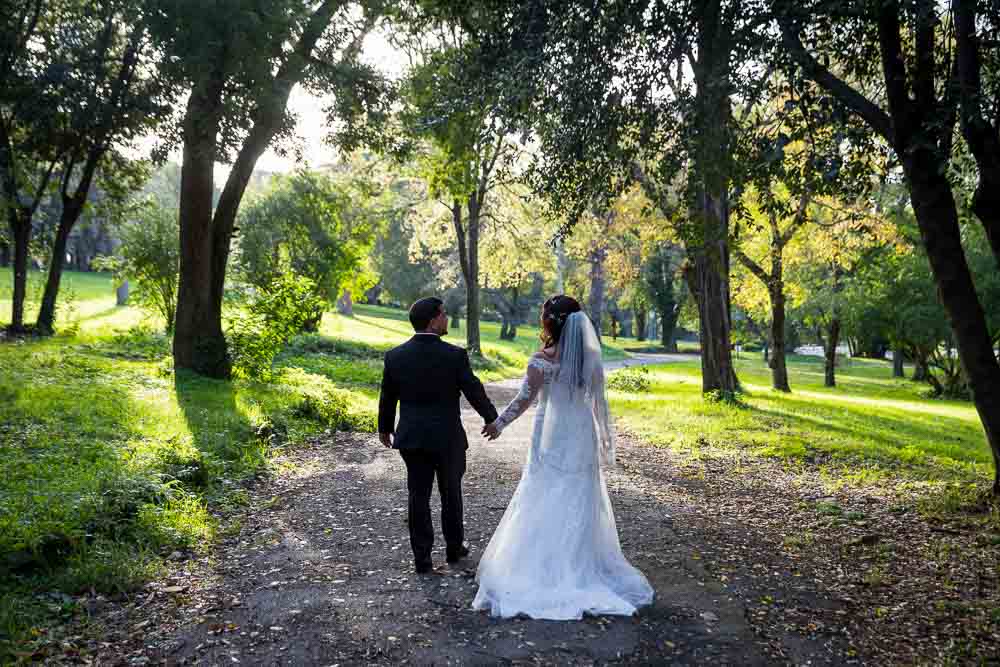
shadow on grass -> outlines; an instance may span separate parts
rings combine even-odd
[[[251,471],[263,465],[267,457],[267,444],[258,437],[258,431],[266,428],[266,421],[260,413],[256,424],[250,419],[253,409],[240,405],[232,381],[204,377],[188,371],[180,370],[174,373],[174,388],[178,406],[192,438],[192,444],[203,456],[201,465],[211,467],[217,464],[236,466],[237,470]]]

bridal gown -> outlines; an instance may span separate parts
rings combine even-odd
[[[524,615],[537,619],[567,620],[580,619],[585,615],[633,615],[638,607],[651,603],[654,592],[644,576],[626,560],[622,552],[601,464],[603,458],[613,458],[613,439],[604,391],[604,377],[597,350],[595,392],[573,392],[557,380],[559,364],[538,356],[531,358],[521,390],[497,421],[502,429],[520,416],[537,400],[531,447],[518,486],[480,562],[477,574],[479,588],[472,607],[502,617]]]

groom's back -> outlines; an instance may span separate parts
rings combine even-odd
[[[461,372],[466,361],[464,349],[446,343],[436,336],[418,335],[406,343],[389,351],[385,359],[385,376],[383,382],[383,399],[398,399],[400,407],[400,419],[395,431],[395,448],[437,448],[457,443],[467,447],[465,435],[460,418]]]

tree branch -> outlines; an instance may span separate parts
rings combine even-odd
[[[782,37],[782,41],[788,52],[804,71],[808,77],[836,97],[838,101],[864,120],[871,128],[892,143],[892,122],[888,114],[873,102],[832,73],[829,69],[821,64],[806,49],[799,36],[786,17],[780,17]]]

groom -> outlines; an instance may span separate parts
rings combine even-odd
[[[409,319],[416,333],[407,343],[386,352],[379,405],[378,431],[382,444],[399,450],[407,469],[407,484],[409,497],[408,520],[411,544],[417,573],[430,573],[433,568],[431,553],[434,537],[430,506],[432,487],[436,474],[442,506],[442,531],[445,537],[447,562],[454,563],[470,553],[464,543],[462,480],[466,467],[467,438],[460,417],[459,392],[463,394],[488,425],[494,422],[498,415],[483,386],[473,373],[466,350],[446,343],[440,338],[448,332],[448,315],[441,299],[430,297],[414,302],[409,311]],[[397,401],[400,405],[400,420],[397,428],[395,422]]]

